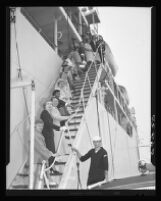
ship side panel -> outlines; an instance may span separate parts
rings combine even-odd
[[[47,98],[51,93],[53,89],[53,84],[56,80],[62,61],[59,57],[54,51],[41,36],[24,16],[20,13],[20,8],[16,8],[16,31],[18,48],[19,52],[20,64],[22,73],[22,77],[29,80],[34,79],[35,83],[36,103],[36,115],[39,119],[39,115],[42,109],[42,104],[45,98]],[[29,87],[23,91],[22,88],[16,89],[11,89],[11,93],[10,102],[11,106],[10,113],[11,113],[10,120],[10,136],[11,140],[10,145],[10,162],[7,167],[7,184],[7,188],[8,188],[15,176],[17,172],[23,164],[26,158],[27,154],[24,144],[27,145],[27,138],[29,135],[29,126],[27,121],[21,122],[26,119],[28,112],[30,113],[31,103],[31,87]],[[11,76],[10,74],[11,84],[16,81],[18,76],[17,71],[19,64],[18,60],[16,47],[15,32],[13,24],[11,24]],[[20,122],[20,126],[18,126],[19,131],[17,131],[16,127]]]

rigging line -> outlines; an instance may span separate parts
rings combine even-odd
[[[23,79],[21,72],[20,57],[18,45],[17,38],[17,34],[16,23],[16,18],[15,20],[15,21],[13,21],[14,26],[15,38],[16,50],[18,61],[19,68],[18,71],[18,77],[19,79],[19,76],[22,81]],[[25,88],[23,86],[22,89],[24,98],[25,106],[27,113],[27,115],[29,115],[29,111],[26,98],[25,92]],[[15,14],[15,19],[16,17],[16,16]]]
[[[43,83],[34,75],[25,69],[21,67],[21,71],[23,71],[29,75],[33,76],[32,77],[31,81],[33,79],[38,81],[44,88],[46,87],[44,83]],[[15,64],[18,66],[16,63]]]
[[[22,124],[30,117],[31,113],[29,113],[23,120],[18,123],[12,132],[11,135],[12,136],[14,132],[18,129],[18,127]],[[53,82],[53,80],[49,85],[49,87],[48,87],[42,92],[40,96],[37,97],[37,99],[38,99],[43,96],[44,92],[46,92],[46,89],[49,89],[51,85]]]
[[[24,119],[17,124],[17,125],[12,132],[11,135],[11,137],[13,133],[17,130],[19,126],[27,120],[31,114],[30,112],[25,118],[26,119]],[[52,81],[47,88],[45,88],[45,90],[40,94],[41,95],[37,97],[37,100],[43,96],[44,92],[46,92],[46,90],[48,88],[49,89],[53,83],[55,81]],[[36,100],[36,102],[37,102],[37,101]]]
[[[133,125],[133,123],[131,121],[129,116],[128,116],[123,108],[123,107],[119,101],[116,97],[114,93],[114,91],[109,84],[107,85],[109,85],[114,97],[119,105],[120,108],[127,119],[129,121],[130,125],[134,126]],[[107,79],[106,78],[108,74],[108,73],[103,65],[102,67],[105,71],[106,75],[105,73],[105,78],[103,79]],[[108,68],[110,71],[110,75],[112,75],[112,72],[111,74],[111,69],[110,69],[108,64],[105,59],[105,63],[106,63]],[[114,81],[113,75],[112,77],[113,83]],[[120,91],[121,96],[123,97],[122,93]]]
[[[113,154],[113,158],[115,156],[116,144],[116,139],[117,135],[116,126],[115,127],[115,134],[114,145]],[[104,103],[106,108],[107,106],[108,108],[108,105]],[[116,123],[116,121],[114,122]],[[106,111],[107,111],[107,110],[106,109]],[[116,125],[117,124],[115,124],[115,125]]]
[[[89,129],[86,118],[85,113],[84,114],[84,118],[87,129],[88,134],[90,138],[90,142],[91,146],[93,146],[92,139],[92,137],[91,137]]]
[[[99,135],[101,138],[101,132],[100,123],[100,119],[98,105],[98,91],[99,85],[98,72],[96,67],[96,63],[94,61],[95,71],[96,69],[96,74],[97,88],[95,94],[96,101],[97,113],[98,127],[99,131]]]
[[[113,172],[113,178],[114,176],[115,169],[114,166],[115,168],[114,163],[114,158],[112,146],[111,133],[110,125],[109,120],[109,115],[107,110],[108,123],[109,132],[110,140],[110,144],[112,156]]]
[[[10,136],[12,137],[13,134],[16,130],[17,132],[17,130],[22,123],[23,123],[30,117],[31,113],[29,115],[28,114],[26,118],[25,116],[25,120],[24,118],[21,122],[19,122],[11,133]]]

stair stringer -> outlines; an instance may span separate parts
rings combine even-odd
[[[139,175],[139,172],[137,166],[139,160],[138,153],[138,148],[136,138],[137,133],[133,128],[133,135],[131,138],[124,130],[116,121],[106,110],[102,104],[98,103],[98,108],[100,120],[100,134],[102,138],[102,145],[106,150],[108,154],[109,169],[108,174],[108,180],[110,181],[114,179],[123,178],[131,176],[135,176]],[[97,108],[96,99],[94,95],[96,90],[98,86],[96,80],[93,87],[93,88],[84,113],[82,118],[81,123],[74,142],[73,145],[75,147],[79,150],[82,155],[86,153],[93,147],[92,140],[91,142],[92,136],[99,135],[98,122]],[[77,185],[78,183],[77,168],[76,164],[77,160],[76,154],[72,153],[67,163],[60,183],[58,189],[80,189]],[[82,186],[82,189],[86,189],[86,186],[89,168],[90,163],[90,159],[84,162],[80,162],[80,178]],[[98,79],[101,73],[101,68],[98,73]],[[110,123],[108,125],[108,118]]]
[[[98,71],[90,96],[85,109],[85,112],[82,117],[78,132],[77,131],[76,137],[73,143],[73,146],[78,148],[80,150],[81,154],[85,154],[87,151],[93,147],[92,140],[92,136],[99,135],[97,112],[97,110],[96,99],[94,95],[98,86],[98,81],[100,77],[102,71],[101,67]],[[68,159],[66,166],[63,173],[61,181],[59,185],[58,189],[76,189],[77,187],[77,165],[76,167],[77,158],[76,156],[73,152]],[[80,174],[82,186],[83,189],[86,189],[86,184],[88,175],[88,171],[90,163],[90,160],[88,160],[80,164],[80,170],[81,176]]]

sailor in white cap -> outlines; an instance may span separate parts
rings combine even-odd
[[[101,137],[97,136],[95,136],[91,139],[93,140],[94,148],[90,149],[86,154],[82,156],[78,150],[79,149],[75,149],[77,148],[72,147],[72,150],[76,152],[78,157],[82,162],[87,160],[87,159],[91,158],[91,162],[88,177],[87,186],[94,184],[98,182],[104,181],[104,180],[108,181],[108,158],[107,151],[102,147],[101,142]]]

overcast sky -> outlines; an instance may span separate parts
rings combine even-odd
[[[146,144],[150,140],[151,132],[151,118],[150,120],[151,112],[151,93],[150,89],[151,85],[151,27],[151,8],[145,7],[98,7],[97,6],[101,22],[99,26],[99,33],[103,36],[104,40],[108,43],[114,56],[116,62],[119,68],[115,79],[118,84],[125,86],[128,92],[130,100],[130,107],[134,106],[136,113],[136,117],[139,135],[147,139],[145,142]]]

